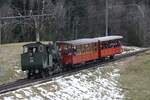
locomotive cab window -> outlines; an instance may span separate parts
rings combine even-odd
[[[38,52],[38,48],[36,47],[30,48],[32,47],[28,48],[28,52],[30,53],[34,53]]]
[[[27,53],[28,51],[28,49],[25,45],[23,48],[23,53]]]
[[[39,47],[39,52],[43,52],[44,50],[44,48],[41,44]],[[37,52],[37,47],[36,50]]]

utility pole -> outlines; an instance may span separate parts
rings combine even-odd
[[[37,19],[37,23],[35,20],[36,26],[36,42],[39,42],[40,40],[40,36],[39,33],[40,35],[39,30],[40,30],[39,27],[40,29],[39,25],[40,27],[39,22],[40,20],[38,15]],[[40,13],[39,4],[39,0],[37,0],[38,9],[39,11],[38,12]]]
[[[109,17],[108,12],[109,14],[108,9],[108,0],[106,0],[106,5],[105,18],[105,29],[106,27],[105,32],[105,36],[108,36],[108,15]]]
[[[1,45],[2,41],[1,43],[2,39],[2,19],[0,19],[0,47]]]
[[[78,23],[79,17],[75,17],[75,39],[77,39],[78,35]]]

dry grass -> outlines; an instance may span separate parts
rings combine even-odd
[[[141,54],[136,57],[134,58],[136,59],[132,59],[127,63],[126,64],[123,68],[122,67],[120,73],[121,75],[120,81],[121,85],[121,86],[124,90],[126,99],[129,100],[150,100],[150,51],[147,52],[142,54]]]
[[[22,45],[25,43],[20,43],[18,44],[12,44],[2,45],[0,48],[0,84],[16,80],[22,77],[23,77],[23,73],[21,72],[20,61],[20,55],[22,51]]]

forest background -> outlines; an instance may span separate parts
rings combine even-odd
[[[105,24],[106,0],[0,0],[0,26],[1,40],[3,44],[6,43],[20,42],[35,41],[36,39],[36,33],[40,33],[40,41],[51,41],[66,40],[70,40],[80,38],[85,38],[96,37],[105,35]],[[108,30],[110,34],[115,35],[120,35],[124,36],[124,43],[128,45],[143,46],[150,46],[150,0],[108,0],[108,9],[109,13],[108,22],[109,27]],[[25,18],[8,18],[12,16],[29,16]],[[43,16],[34,16],[36,15],[45,15]]]

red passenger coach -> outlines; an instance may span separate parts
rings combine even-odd
[[[118,54],[122,52],[123,51],[121,41],[121,39],[124,37],[120,36],[106,36],[108,37],[104,37],[94,38],[96,39],[100,42],[98,43],[99,45],[99,58],[103,58],[108,57],[113,58],[115,54]]]
[[[108,37],[104,37],[92,38],[82,39],[67,41],[61,41],[57,42],[57,44],[61,53],[61,63],[64,65],[74,65],[81,64],[86,62],[93,61],[99,59],[108,57],[113,58],[115,54],[118,54],[122,52],[122,50],[121,39],[124,37],[120,36],[106,36]]]
[[[99,55],[98,57],[98,41],[95,39],[80,39],[76,40],[66,41],[57,42],[61,51],[61,53],[62,61],[61,61],[63,65],[72,65],[84,63],[88,61],[92,61],[93,60],[98,59]]]

